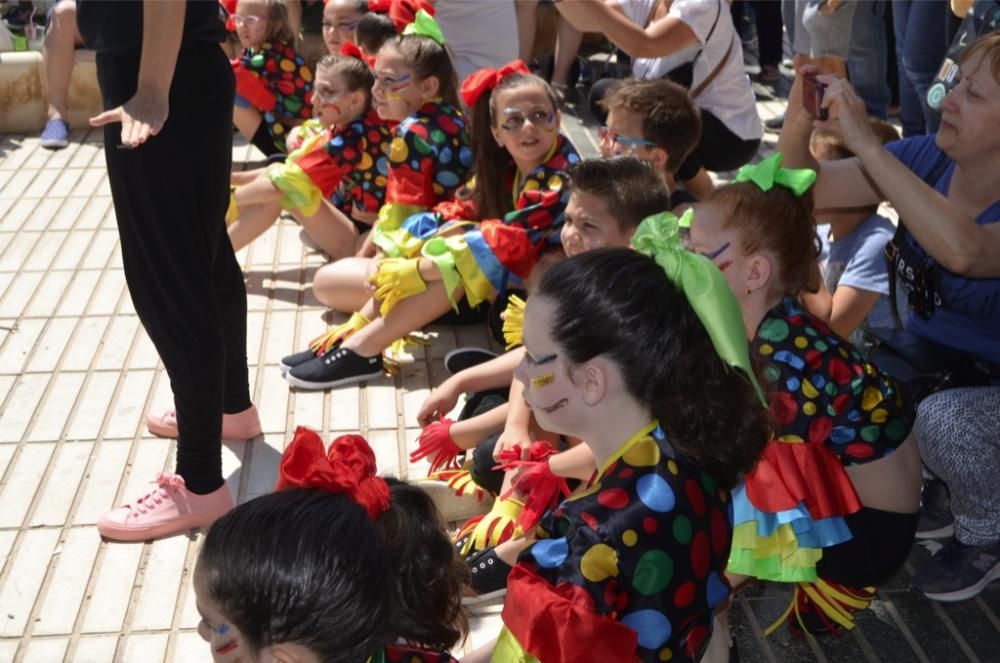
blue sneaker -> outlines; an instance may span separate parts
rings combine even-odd
[[[53,150],[62,149],[68,146],[69,126],[67,122],[61,119],[50,119],[46,124],[42,132],[40,139],[40,143],[42,147]]]

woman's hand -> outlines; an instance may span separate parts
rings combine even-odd
[[[168,91],[152,86],[140,86],[133,97],[119,107],[105,111],[90,119],[90,124],[96,128],[119,121],[122,125],[121,144],[129,148],[137,147],[146,142],[149,138],[158,134],[166,122],[169,112],[169,98]]]
[[[418,422],[421,426],[426,426],[434,421],[446,416],[454,409],[458,401],[460,390],[454,380],[450,378],[442,383],[438,388],[434,389],[422,405],[416,417]]]
[[[841,135],[846,148],[856,155],[863,158],[863,152],[869,149],[881,149],[881,143],[874,133],[869,123],[866,106],[849,81],[822,74],[818,80],[827,85],[823,98],[821,107],[829,110],[829,119],[822,121],[818,120],[814,123],[814,127],[833,131]]]

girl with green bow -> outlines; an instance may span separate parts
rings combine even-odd
[[[704,257],[684,251],[678,242],[678,220],[668,213],[647,218],[633,237],[633,249],[599,249],[574,256],[550,268],[526,306],[523,335],[525,356],[514,375],[523,386],[523,396],[542,428],[587,441],[598,469],[584,487],[545,515],[531,536],[496,547],[497,558],[512,565],[503,613],[504,628],[495,644],[465,660],[527,663],[593,660],[680,661],[729,661],[727,631],[714,631],[714,610],[730,596],[724,576],[731,534],[728,516],[729,490],[753,466],[767,438],[766,412],[753,379],[738,306],[717,269]]]
[[[920,461],[909,415],[896,384],[799,303],[801,294],[816,289],[817,240],[812,215],[813,170],[782,168],[780,152],[756,165],[742,167],[734,183],[721,188],[699,208],[690,232],[693,248],[715,262],[740,304],[746,336],[751,340],[752,355],[771,389],[770,401],[774,430],[758,464],[734,494],[734,533],[729,569],[734,586],[749,577],[796,584],[795,599],[786,614],[793,630],[853,629],[853,612],[867,606],[877,585],[888,579],[907,559],[916,525],[920,486]]]

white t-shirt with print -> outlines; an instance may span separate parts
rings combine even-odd
[[[705,88],[695,101],[700,108],[713,114],[731,131],[742,139],[750,140],[762,137],[763,132],[749,77],[745,72],[741,41],[734,28],[728,3],[724,0],[673,0],[669,6],[668,15],[683,21],[694,33],[699,42],[667,56],[655,58],[637,58],[633,60],[632,75],[637,78],[650,79],[661,78],[673,69],[692,60],[702,50],[695,63],[692,90],[711,74],[732,44],[727,61],[711,83]],[[658,0],[619,0],[619,4],[627,17],[637,25],[645,26]],[[712,28],[717,16],[718,20],[713,33]],[[710,31],[711,37],[706,45]]]

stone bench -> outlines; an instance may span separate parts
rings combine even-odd
[[[47,119],[47,103],[45,77],[42,55],[39,51],[0,52],[0,133],[34,134],[41,131]],[[102,103],[96,74],[95,53],[88,50],[77,50],[67,100],[68,121],[73,128],[87,127],[88,119],[102,110]]]

